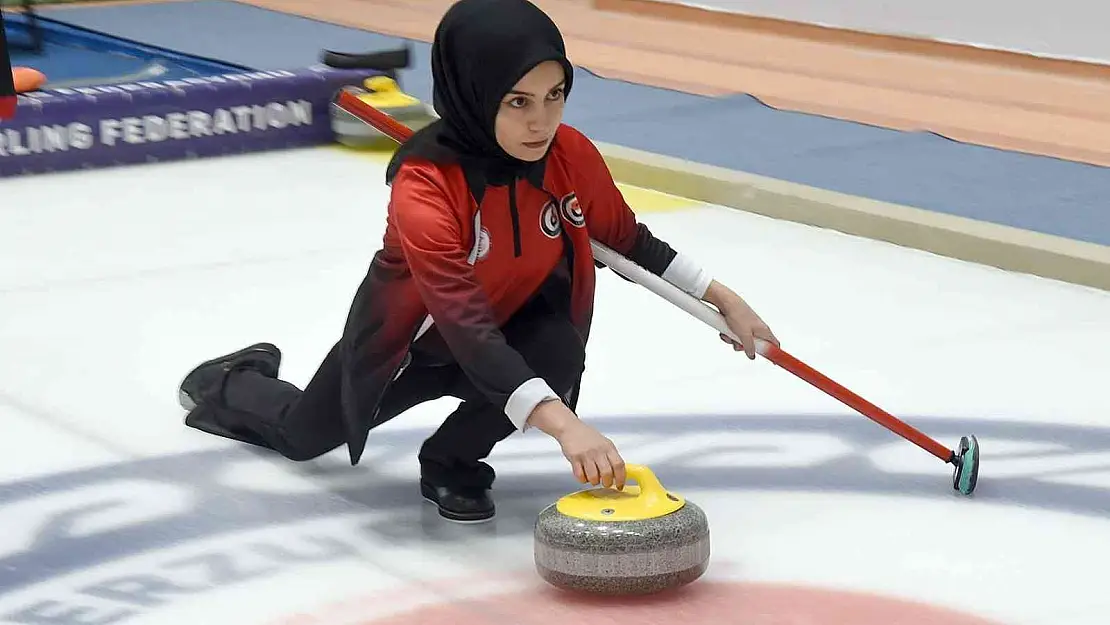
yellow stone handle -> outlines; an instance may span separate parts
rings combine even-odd
[[[386,92],[394,92],[399,90],[397,83],[392,79],[387,76],[375,76],[365,80],[364,85],[369,91],[377,93]]]
[[[626,467],[626,474],[628,479],[637,483],[640,491],[638,496],[649,499],[662,498],[666,497],[666,490],[651,470],[647,466],[636,464],[628,464]]]
[[[626,483],[636,483],[637,488],[627,488],[620,493],[608,488],[598,488],[582,490],[562,498],[556,504],[557,511],[569,517],[604,522],[639,521],[660,517],[674,512],[682,508],[685,502],[682,498],[667,491],[652,471],[645,466],[637,464],[628,464],[626,468]]]

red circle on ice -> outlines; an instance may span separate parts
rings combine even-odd
[[[553,588],[531,588],[522,592],[491,594],[439,603],[432,602],[383,617],[350,621],[365,625],[533,625],[580,623],[595,625],[653,625],[657,624],[712,625],[731,623],[750,625],[788,625],[818,623],[825,625],[937,625],[1000,625],[997,622],[929,604],[868,594],[790,585],[702,581],[677,591],[644,597],[607,598],[566,593]]]

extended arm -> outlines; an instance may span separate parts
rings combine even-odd
[[[657,237],[643,224],[637,221],[635,214],[625,201],[600,153],[589,139],[574,131],[569,136],[576,154],[580,155],[581,163],[583,199],[588,205],[583,207],[591,237],[604,244],[677,287],[716,307],[726,319],[728,324],[742,340],[742,344],[734,346],[745,351],[749,358],[755,359],[755,338],[761,338],[777,345],[778,341],[767,325],[736,292],[716,280],[691,257],[675,251],[669,244]],[[732,344],[731,339],[723,335],[722,339]]]

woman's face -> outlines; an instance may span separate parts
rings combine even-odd
[[[497,141],[508,154],[523,161],[537,161],[544,157],[562,120],[565,101],[564,95],[565,77],[562,65],[555,61],[546,61],[536,66],[517,83],[502,99],[496,119],[495,130]]]

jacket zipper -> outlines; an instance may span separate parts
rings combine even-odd
[[[516,197],[516,191],[517,181],[515,180],[509,184],[509,197],[510,211],[513,225],[514,245],[514,256],[519,258],[522,254],[519,221],[519,216]]]

